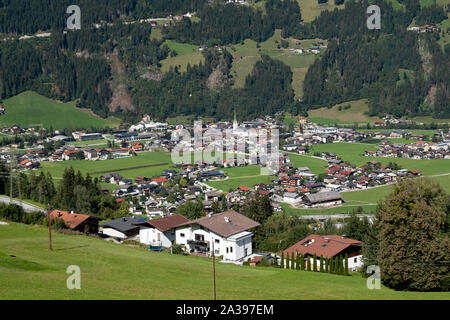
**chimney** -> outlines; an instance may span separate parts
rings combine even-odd
[[[71,209],[70,214],[73,214],[75,212],[72,210]]]
[[[229,217],[224,217],[224,219],[226,223],[230,223],[230,221]]]

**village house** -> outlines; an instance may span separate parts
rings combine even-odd
[[[181,224],[190,221],[182,215],[174,214],[169,216],[162,218],[150,220],[136,224],[142,227],[139,232],[139,242],[148,245],[156,249],[164,247],[164,248],[168,248],[172,246],[175,242],[175,227]]]
[[[88,233],[97,233],[99,228],[98,222],[102,219],[84,214],[79,214],[72,211],[53,210],[50,214],[50,219],[59,219],[63,220],[67,228],[76,231]]]
[[[187,249],[188,253],[208,256],[211,255],[212,248],[214,245],[214,254],[217,256],[223,256],[223,261],[234,262],[243,262],[246,257],[252,255],[252,238],[253,234],[250,230],[259,226],[260,224],[244,216],[233,210],[229,210],[224,212],[215,214],[211,214],[202,218],[187,222],[176,227],[176,243],[184,245]]]
[[[121,240],[139,240],[139,233],[140,227],[138,224],[147,220],[147,218],[137,218],[133,216],[124,217],[115,219],[101,224],[99,232],[110,237],[115,238]]]
[[[319,260],[321,255],[324,258],[335,258],[341,256],[343,259],[347,253],[348,259],[348,271],[355,271],[361,268],[363,264],[361,250],[362,246],[362,242],[357,240],[351,239],[345,236],[333,235],[320,235],[312,234],[291,246],[282,252],[290,257],[293,253],[295,257],[299,254],[303,254],[306,259],[310,259],[312,267],[313,263],[313,256],[315,253]]]

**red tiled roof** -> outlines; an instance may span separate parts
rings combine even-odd
[[[50,213],[50,217],[53,218],[59,218],[61,219],[65,222],[66,226],[72,229],[76,228],[79,225],[90,217],[89,215],[74,213],[70,213],[66,211],[56,210],[55,210]]]
[[[157,183],[161,183],[169,181],[165,178],[163,177],[159,177],[161,178],[154,178],[151,180]]]
[[[362,242],[360,241],[336,235],[318,235],[312,234],[283,251],[284,254],[289,253],[289,255],[295,253],[313,255],[314,253],[318,256],[322,255],[327,258],[333,257],[337,255],[345,249],[351,246],[362,246]],[[313,241],[311,244],[304,245],[311,241]]]

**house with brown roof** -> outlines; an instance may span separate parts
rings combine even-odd
[[[344,258],[347,253],[348,257],[348,265],[349,271],[354,271],[363,266],[361,248],[363,243],[360,241],[348,238],[346,236],[332,235],[320,235],[312,234],[291,246],[283,251],[285,257],[288,253],[290,258],[293,252],[295,257],[299,254],[303,254],[306,259],[311,259],[311,265],[313,265],[313,256],[315,253],[319,262],[321,254],[325,258],[334,258],[340,256]]]
[[[83,232],[94,233],[98,233],[98,223],[101,219],[99,218],[83,214],[74,213],[73,211],[69,212],[60,210],[54,210],[49,214],[51,219],[59,219],[63,220],[67,228],[77,231]]]
[[[167,248],[171,247],[175,242],[175,227],[179,225],[190,221],[183,216],[179,214],[174,214],[161,218],[153,219],[137,224],[141,227],[139,233],[139,240],[141,243],[149,245],[153,247],[160,248],[164,247]]]
[[[213,248],[215,256],[223,256],[223,261],[238,263],[242,263],[246,257],[252,256],[252,239],[253,233],[249,231],[259,226],[259,223],[233,210],[227,210],[227,211],[215,214],[210,214],[204,217],[184,223],[176,227],[176,243],[184,245],[189,253],[207,256],[211,255]]]

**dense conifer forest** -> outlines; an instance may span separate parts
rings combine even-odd
[[[0,36],[6,38],[43,31],[52,33],[51,37],[26,40],[15,40],[0,41],[0,99],[11,97],[26,90],[33,90],[48,97],[65,101],[77,100],[79,107],[88,108],[104,118],[115,112],[108,107],[114,92],[111,56],[114,52],[125,69],[124,82],[136,109],[121,113],[127,119],[147,113],[161,120],[174,115],[205,116],[229,120],[236,109],[239,118],[249,118],[275,113],[282,110],[297,114],[306,114],[307,109],[325,107],[356,99],[368,98],[371,115],[392,114],[396,116],[431,115],[436,118],[450,118],[450,47],[442,48],[438,43],[440,33],[417,33],[406,30],[413,20],[419,25],[439,23],[446,18],[446,8],[437,5],[421,8],[418,0],[398,0],[406,9],[394,10],[388,1],[376,1],[383,13],[380,30],[369,30],[366,25],[368,1],[347,1],[343,10],[324,11],[312,22],[304,23],[296,0],[266,0],[262,7],[227,5],[222,1],[188,0],[113,0],[108,2],[97,0],[60,1],[40,0],[7,0],[0,2]],[[231,73],[233,57],[225,48],[218,50],[213,47],[241,43],[246,39],[252,39],[258,43],[266,40],[274,34],[275,29],[281,29],[283,38],[328,40],[328,47],[323,55],[309,67],[303,85],[304,92],[301,100],[296,100],[291,86],[292,72],[288,66],[267,56],[262,56],[246,79],[243,88],[234,88]],[[198,65],[189,65],[184,73],[173,67],[167,72],[161,73],[161,61],[174,53],[163,43],[166,39],[197,45],[205,45],[210,48],[203,51],[204,61]],[[123,24],[124,20],[133,21],[145,18],[180,14],[196,12],[196,20],[185,17],[162,28],[162,39],[150,39],[152,27],[147,23]],[[82,7],[82,30],[65,30],[66,9],[71,3]],[[94,23],[103,23],[102,27],[94,27]],[[399,71],[407,71],[409,76]]]

